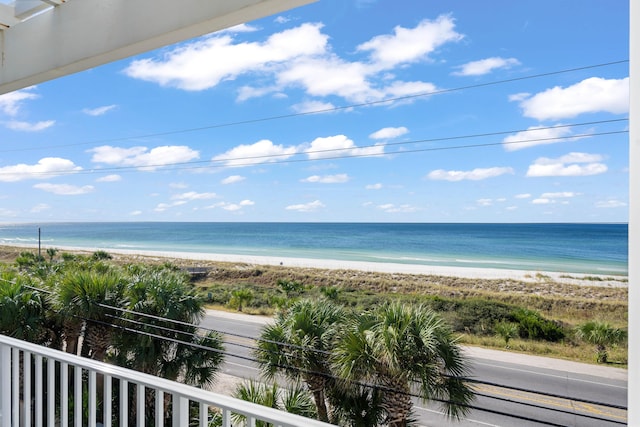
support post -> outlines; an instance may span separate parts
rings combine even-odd
[[[630,21],[629,46],[630,61],[629,72],[630,77],[629,134],[629,226],[628,231],[629,251],[628,314],[629,335],[628,342],[628,417],[627,421],[629,426],[640,426],[640,407],[638,403],[640,396],[640,263],[636,262],[640,259],[640,5],[638,0],[629,0]]]

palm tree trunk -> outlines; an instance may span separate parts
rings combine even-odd
[[[305,380],[309,388],[312,393],[317,410],[319,421],[329,422],[328,413],[326,402],[325,393],[325,384],[326,382],[324,377],[316,375],[309,375]]]
[[[77,355],[78,353],[78,348],[79,338],[81,334],[82,327],[82,323],[75,320],[65,320],[63,327],[66,344],[66,352]]]
[[[382,391],[383,392],[381,406],[387,413],[387,422],[389,427],[405,427],[407,424],[412,411],[412,402],[410,396],[408,383],[400,379],[391,377],[382,377],[383,384],[386,389]]]

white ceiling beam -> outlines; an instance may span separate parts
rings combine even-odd
[[[21,21],[15,17],[15,7],[0,3],[0,30],[3,29],[9,28],[15,25]]]
[[[52,7],[52,5],[47,3],[40,0],[15,0],[15,10],[14,14],[18,19],[23,20],[28,18],[44,10]]]
[[[0,94],[5,93],[151,50],[205,34],[281,12],[317,0],[76,0],[70,0],[65,3],[0,32],[0,62]]]

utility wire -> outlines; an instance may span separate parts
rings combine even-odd
[[[184,341],[176,338],[160,335],[107,322],[75,316],[85,321],[115,328],[153,338],[167,341],[217,353],[222,355],[259,363],[258,359],[229,352],[189,341]],[[473,379],[466,377],[459,377],[443,374],[444,377],[456,379],[471,383],[495,386],[501,388],[562,399],[570,401],[591,404],[625,410],[628,408],[618,405],[608,404],[585,399],[576,398],[550,393],[503,385],[495,383]],[[618,421],[580,413],[549,407],[481,393],[474,393],[479,396],[521,405],[588,418],[601,421],[624,424]],[[206,330],[220,334],[228,334],[224,332],[202,327],[189,323],[133,311],[103,304],[96,304],[104,308],[123,311],[138,315],[147,316],[155,319]],[[277,368],[301,373],[320,376],[333,380],[345,381],[344,379],[328,373],[303,369],[295,366],[275,365]],[[446,400],[430,398],[430,400],[446,403],[452,403],[478,410],[490,412],[520,419],[539,422],[538,420],[475,406],[462,404]],[[374,384],[365,383],[354,380],[347,380],[356,385],[408,395],[412,397],[423,399],[421,395]],[[207,338],[200,335],[154,325],[145,324],[142,322],[132,321],[136,324],[186,335],[191,338]],[[51,294],[51,291],[26,285],[22,285],[27,288]],[[307,347],[294,346],[313,352],[331,353]],[[265,340],[283,346],[291,346],[290,344]],[[0,278],[3,282],[15,283],[9,280]],[[131,319],[111,317],[130,321]],[[558,425],[553,423],[546,423],[553,426]],[[258,339],[243,336],[257,341]],[[233,343],[226,344],[239,345]],[[248,346],[243,347],[253,348]]]
[[[628,129],[615,131],[587,133],[543,138],[526,139],[514,141],[470,144],[397,151],[391,152],[353,154],[329,156],[323,156],[319,158],[290,159],[286,158],[297,155],[309,155],[333,152],[352,152],[355,147],[308,151],[291,154],[280,154],[256,156],[247,156],[216,160],[205,160],[134,166],[123,166],[77,171],[62,170],[41,172],[32,172],[21,174],[26,175],[44,176],[100,174],[115,172],[138,171],[146,169],[166,168],[171,166],[170,170],[191,170],[229,167],[229,162],[234,167],[250,166],[259,164],[250,160],[281,159],[268,162],[269,164],[282,164],[330,160],[356,158],[379,157],[412,153],[478,148],[505,145],[515,145],[533,142],[538,142],[577,139],[589,137],[629,133]],[[490,133],[425,139],[356,147],[355,149],[362,150],[376,148],[462,139],[482,137],[517,132],[532,132],[570,126],[572,125],[555,126],[528,130],[512,131],[505,131]],[[599,123],[606,123],[627,120],[629,119],[616,119],[612,120],[573,125],[576,126]],[[16,175],[16,172],[0,172],[0,176],[5,175]],[[246,161],[246,163],[236,163],[239,161]],[[267,162],[258,162],[262,165]]]
[[[116,142],[134,139],[149,138],[202,131],[206,130],[243,125],[290,118],[320,114],[385,104],[436,95],[472,89],[480,88],[550,76],[627,63],[629,59],[621,60],[537,74],[463,86],[420,93],[390,98],[382,100],[365,102],[303,112],[257,118],[231,122],[221,123],[197,127],[123,137],[97,140],[92,141],[41,147],[27,147],[5,150],[0,150],[0,153],[60,148]]]

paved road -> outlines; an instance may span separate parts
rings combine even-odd
[[[625,370],[491,350],[467,348],[472,366],[472,378],[484,382],[475,385],[478,396],[473,405],[484,410],[474,409],[462,422],[451,422],[446,419],[438,406],[415,401],[415,409],[421,425],[430,426],[454,426],[467,427],[490,426],[569,426],[604,427],[626,425],[626,410],[612,408],[591,403],[578,402],[548,395],[564,396],[625,407],[627,403],[627,379]],[[236,356],[227,356],[224,370],[225,378],[255,378],[260,374],[257,365],[246,359],[251,357],[250,347],[255,345],[253,339],[243,337],[258,337],[261,327],[270,320],[264,317],[209,311],[201,326],[226,333],[227,351]],[[523,390],[529,390],[546,394],[533,393]],[[516,418],[502,414],[508,414],[520,417]],[[586,416],[578,416],[575,412]]]

